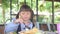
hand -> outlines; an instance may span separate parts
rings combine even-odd
[[[16,18],[15,23],[23,23],[23,20],[21,19],[17,19]]]
[[[15,20],[14,23],[17,23],[15,24],[19,23],[23,23],[23,19],[21,18],[19,18]]]

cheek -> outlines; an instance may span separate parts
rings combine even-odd
[[[30,19],[32,17],[29,15],[27,15],[22,17],[25,19]]]
[[[31,18],[31,15],[27,16],[30,18]]]
[[[22,19],[24,16],[24,15],[20,15]]]

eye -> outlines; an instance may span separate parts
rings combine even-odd
[[[20,13],[24,15],[25,13],[24,12]]]
[[[29,14],[28,11],[27,14]]]
[[[28,12],[26,13],[29,15],[32,13]]]

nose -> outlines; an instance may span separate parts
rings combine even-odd
[[[25,13],[24,16],[25,16],[29,15]]]

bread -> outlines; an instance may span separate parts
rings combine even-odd
[[[24,34],[34,34],[39,31],[38,30],[38,29],[34,27],[33,29],[25,31],[25,32],[22,33]],[[20,34],[22,34],[21,32]]]

